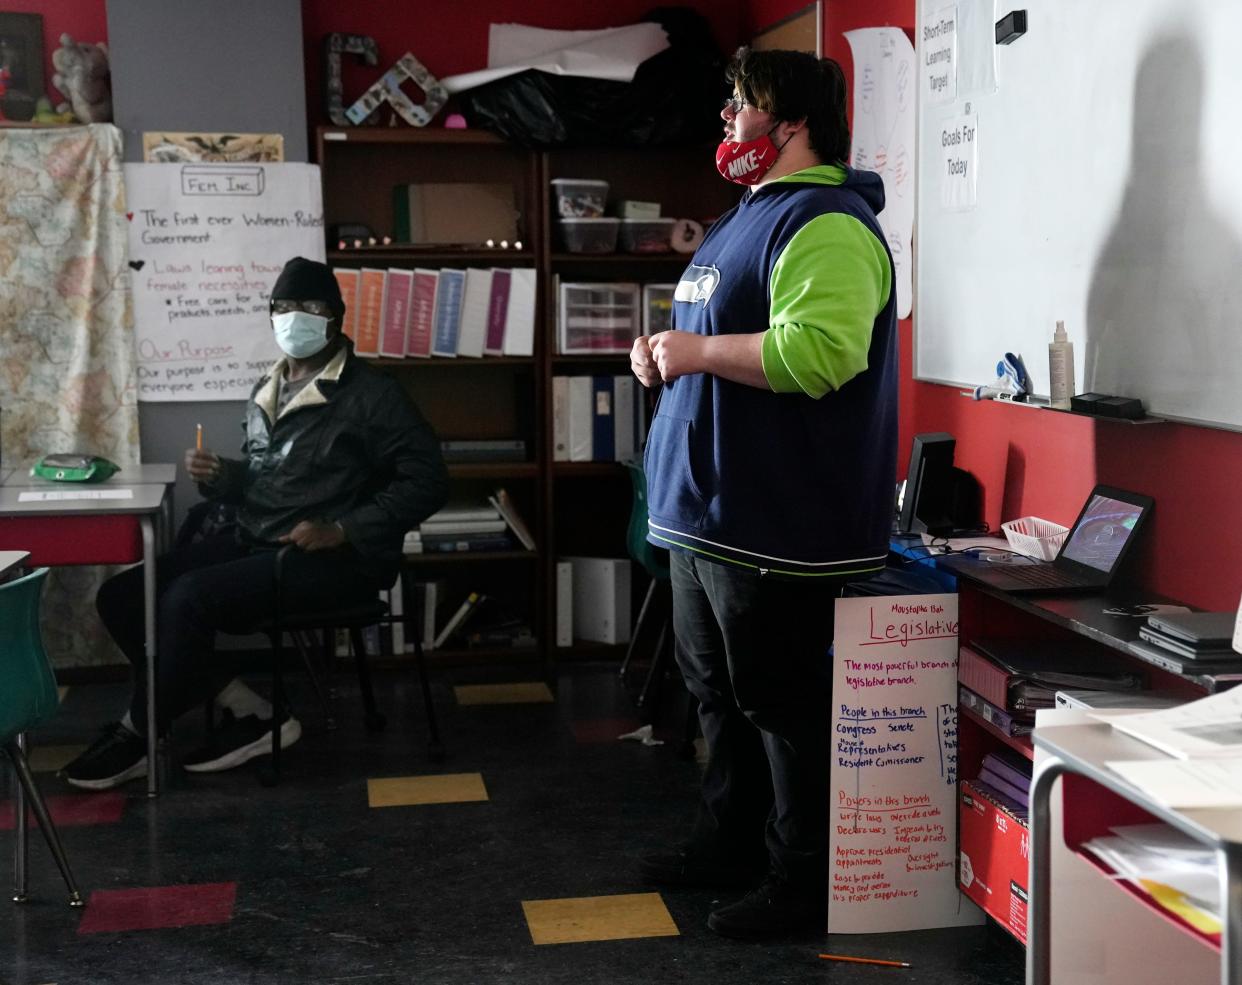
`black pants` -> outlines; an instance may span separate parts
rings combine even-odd
[[[811,894],[827,892],[828,864],[831,674],[834,604],[844,578],[782,579],[675,550],[670,556],[677,658],[691,695],[697,700],[708,759],[702,782],[702,799],[693,839],[700,848],[744,861],[761,859],[765,848],[772,870]]]
[[[156,560],[157,624],[157,724],[161,735],[180,714],[214,696],[233,677],[233,669],[213,654],[216,631],[247,633],[273,615],[275,550],[252,548],[239,543],[229,531],[175,549]],[[361,558],[350,548],[318,552],[288,551],[283,568],[283,612],[337,607],[374,598],[381,585],[363,571]],[[143,565],[137,565],[106,581],[99,590],[95,604],[106,627],[133,666],[136,680],[130,707],[133,728],[145,735],[147,726],[143,612]]]

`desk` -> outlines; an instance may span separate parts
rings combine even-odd
[[[1031,816],[1029,917],[1026,985],[1050,985],[1051,869],[1050,795],[1056,779],[1065,774],[1079,774],[1217,851],[1223,910],[1221,945],[1221,985],[1242,985],[1242,810],[1171,810],[1151,800],[1144,792],[1122,780],[1103,764],[1109,760],[1155,760],[1168,758],[1159,750],[1101,723],[1036,729],[1033,735],[1034,747],[1049,754],[1036,765],[1030,794]]]
[[[148,796],[158,794],[157,732],[155,722],[156,599],[155,562],[157,550],[157,520],[166,516],[167,487],[161,484],[126,486],[116,483],[81,485],[54,483],[55,491],[68,493],[126,489],[133,494],[130,498],[23,501],[21,496],[45,491],[43,487],[0,485],[0,549],[22,548],[30,551],[30,564],[40,566],[144,563],[144,625],[147,684]]]
[[[2,578],[14,568],[24,563],[29,556],[29,552],[20,550],[5,550],[0,552],[0,578]]]

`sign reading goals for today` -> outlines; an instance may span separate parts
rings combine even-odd
[[[914,930],[983,923],[983,913],[957,890],[956,867],[958,596],[945,595],[845,598],[836,601],[832,735],[829,933],[864,933]]]
[[[125,171],[129,248],[141,401],[241,400],[247,398],[254,383],[280,354],[273,340],[268,313],[270,289],[285,262],[295,255],[323,262],[325,254],[320,168],[306,164],[275,164],[126,164]]]

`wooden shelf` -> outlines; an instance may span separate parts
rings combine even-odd
[[[534,357],[522,356],[483,356],[478,358],[472,357],[408,357],[402,358],[386,357],[367,359],[373,365],[388,367],[415,368],[474,368],[492,366],[534,365]]]
[[[513,551],[436,551],[404,555],[405,564],[413,566],[419,566],[427,564],[475,563],[505,561],[537,561],[541,555],[536,551],[515,550]]]
[[[1010,736],[969,707],[959,704],[958,709],[960,718],[966,718],[986,732],[1029,760],[1034,758],[1032,741],[1029,736]]]
[[[608,477],[623,474],[623,464],[619,462],[556,462],[553,466],[553,472],[555,477]]]
[[[538,474],[538,465],[533,462],[461,462],[459,463],[448,463],[447,468],[451,478],[481,478],[496,479],[519,478],[535,478]]]
[[[458,248],[447,245],[422,247],[410,244],[396,244],[388,246],[360,247],[353,249],[327,251],[328,263],[344,263],[355,261],[361,264],[388,264],[394,262],[411,263],[430,267],[464,265],[509,266],[532,266],[536,260],[533,251],[523,250],[519,251],[487,248],[479,246],[465,246]]]
[[[442,127],[349,127],[319,126],[318,133],[320,140],[326,143],[405,144],[415,145],[440,144],[461,144],[491,146],[506,148],[514,146],[489,131],[477,129],[449,129]]]
[[[693,254],[681,254],[676,252],[639,254],[615,253],[601,254],[571,253],[552,253],[551,262],[556,265],[604,265],[631,264],[661,266],[687,266]]]
[[[553,364],[569,364],[587,362],[614,361],[629,363],[629,352],[622,353],[612,352],[601,352],[597,353],[581,353],[559,354],[552,356]]]

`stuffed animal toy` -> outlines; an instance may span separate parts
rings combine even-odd
[[[107,47],[102,43],[94,45],[75,43],[69,34],[62,34],[60,38],[61,47],[52,53],[52,60],[55,71],[51,83],[69,99],[69,107],[80,122],[87,123],[112,121],[112,106]],[[63,103],[57,110],[65,110]]]

